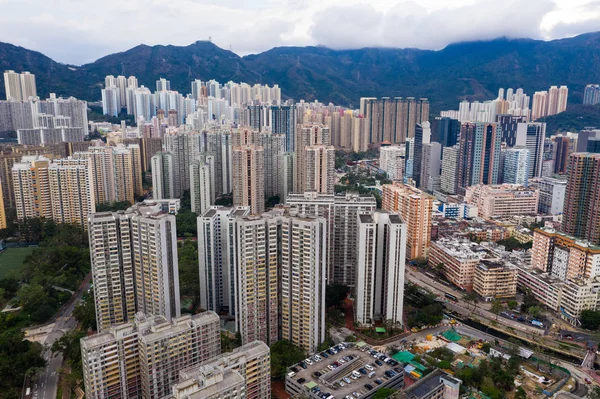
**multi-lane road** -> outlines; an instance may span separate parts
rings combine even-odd
[[[57,394],[59,375],[59,370],[62,366],[63,360],[62,354],[52,355],[50,348],[54,342],[67,332],[75,328],[77,323],[72,314],[76,306],[80,301],[83,293],[87,291],[91,277],[91,273],[86,277],[78,290],[74,293],[69,302],[60,309],[55,318],[55,323],[53,328],[44,342],[46,349],[44,356],[47,362],[45,369],[41,372],[32,380],[31,393],[31,398],[36,399],[55,399]]]

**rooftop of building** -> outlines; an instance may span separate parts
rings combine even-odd
[[[483,259],[490,256],[489,251],[484,246],[466,239],[461,239],[454,237],[443,237],[435,241],[430,244],[436,246],[445,252],[458,259]]]
[[[439,369],[436,369],[429,374],[425,376],[414,384],[408,388],[404,392],[405,398],[410,399],[418,399],[427,397],[429,393],[430,393],[440,386],[442,383],[440,379],[442,377],[449,377],[448,374]],[[455,380],[458,385],[459,381]]]
[[[205,368],[198,383],[204,385],[199,391],[184,396],[188,399],[201,399],[209,397],[230,389],[235,386],[245,385],[245,381],[238,371],[232,370],[221,370],[218,368]]]
[[[553,235],[560,236],[573,241],[578,246],[584,248],[588,248],[594,251],[600,251],[600,246],[583,239],[561,232],[553,228],[549,227],[540,227],[542,228],[536,229],[534,233],[537,232],[544,233],[548,235]]]
[[[487,260],[482,260],[478,265],[477,267],[482,270],[484,271],[488,271],[502,269],[512,270],[513,268],[511,265],[497,261]]]

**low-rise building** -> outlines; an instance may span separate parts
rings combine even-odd
[[[460,387],[462,381],[454,377],[439,369],[438,368],[405,390],[394,394],[389,398],[394,399],[459,399]]]
[[[537,190],[532,190],[520,185],[505,184],[501,185],[489,185],[479,184],[467,188],[465,196],[465,201],[470,204],[477,206],[480,217],[489,218],[493,218],[504,217],[514,215],[537,215],[539,194]]]
[[[501,299],[514,298],[517,290],[518,269],[508,265],[498,262],[486,261],[482,261],[475,269],[474,281],[472,289],[486,301],[491,301],[497,299]]]

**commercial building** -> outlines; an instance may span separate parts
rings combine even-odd
[[[490,301],[498,299],[503,300],[516,297],[518,274],[518,269],[508,265],[499,262],[487,261],[483,261],[476,266],[473,283],[473,290],[486,301]]]
[[[443,148],[442,163],[440,181],[440,188],[443,193],[453,195],[457,194],[458,184],[458,176],[460,157],[460,147],[457,145]]]
[[[554,175],[551,177],[542,177],[538,183],[539,195],[539,207],[538,209],[539,213],[550,215],[557,215],[562,213],[564,208],[564,204],[567,182],[566,176],[560,175]]]
[[[565,199],[562,230],[566,233],[584,239],[596,244],[600,244],[600,154],[588,153],[574,153],[569,157],[568,178]]]
[[[135,319],[125,324],[118,325],[96,335],[81,339],[82,365],[86,397],[91,399],[118,398],[165,398],[170,397],[173,385],[178,382],[179,372],[217,357],[220,353],[220,329],[218,316],[212,312],[205,312],[194,316],[188,315],[169,320],[160,316],[148,317],[139,313]]]
[[[405,164],[405,153],[406,149],[404,145],[384,145],[382,144],[380,148],[379,167],[381,170],[385,171],[389,179],[396,181],[401,181],[403,180]]]
[[[397,212],[407,225],[407,258],[412,259],[422,257],[426,257],[429,246],[431,233],[431,224],[433,209],[433,197],[414,187],[400,183],[395,183],[383,186],[383,192],[382,209],[391,212]]]
[[[421,189],[430,193],[441,189],[441,179],[440,174],[441,168],[442,148],[441,143],[433,142],[431,143],[427,143],[422,145],[421,178],[420,176]]]
[[[179,382],[173,386],[173,399],[190,399],[227,398],[231,399],[238,398],[256,399],[269,398],[271,393],[270,349],[266,344],[260,341],[254,341],[233,350],[233,352],[223,354],[217,359],[205,362],[200,366],[181,371],[179,377]],[[210,379],[207,372],[217,377]],[[237,375],[242,380],[238,385]]]
[[[528,162],[529,160],[528,174],[528,178],[540,177],[542,172],[543,155],[544,147],[544,142],[546,130],[546,123],[539,123],[531,122],[529,123],[520,123],[517,125],[516,146],[521,147],[525,147],[529,149]]]
[[[484,260],[492,260],[496,258],[490,255],[483,247],[466,239],[461,240],[452,238],[442,238],[431,243],[428,259],[428,263],[430,267],[437,267],[441,265],[442,272],[450,282],[463,289],[472,289],[475,276],[475,268]]]
[[[429,101],[425,98],[416,99],[413,97],[396,97],[392,98],[386,97],[378,98],[360,98],[360,114],[367,118],[370,124],[368,127],[368,142],[371,144],[378,144],[387,141],[394,144],[399,143],[404,143],[407,138],[414,138],[416,125],[429,121]]]
[[[502,134],[501,127],[495,123],[463,123],[461,128],[458,167],[458,189],[460,194],[464,194],[467,187],[478,184],[497,184],[498,182]]]
[[[357,271],[354,306],[355,321],[361,325],[370,325],[377,321],[389,321],[398,326],[402,325],[405,264],[406,260],[406,245],[407,227],[397,214],[382,212],[358,214],[358,234],[356,247],[357,255]]]
[[[321,194],[314,192],[306,192],[302,194],[289,194],[286,200],[286,204],[297,210],[301,214],[306,214],[326,218],[328,225],[328,241],[327,245],[328,251],[328,263],[327,279],[330,283],[334,282],[354,287],[356,283],[356,267],[357,263],[356,252],[357,229],[358,213],[372,213],[376,208],[376,200],[372,195],[362,196],[355,193],[337,194]]]
[[[432,124],[432,133],[433,141],[438,142],[445,148],[450,147],[457,145],[461,127],[461,123],[457,119],[453,119],[448,117],[436,117]]]
[[[180,315],[179,281],[175,219],[173,215],[163,213],[160,204],[152,205],[139,204],[123,212],[103,212],[90,214],[88,225],[97,325],[100,332],[114,325],[131,321],[136,312],[142,312],[148,315],[163,316],[168,320]]]
[[[529,189],[519,185],[504,184],[502,185],[489,185],[479,184],[467,188],[464,201],[477,207],[479,216],[487,219],[505,217],[515,215],[536,215],[538,210],[538,205],[539,195],[538,190]]]
[[[530,152],[528,148],[524,147],[515,147],[503,150],[504,161],[503,176],[502,183],[521,185],[527,187],[529,176],[529,156]]]

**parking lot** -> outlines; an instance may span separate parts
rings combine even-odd
[[[403,383],[403,365],[380,353],[375,353],[367,346],[360,348],[355,347],[350,343],[347,348],[337,345],[298,364],[291,367],[286,378],[286,391],[292,395],[304,392],[316,399],[327,399],[369,398],[381,387],[400,388]]]

